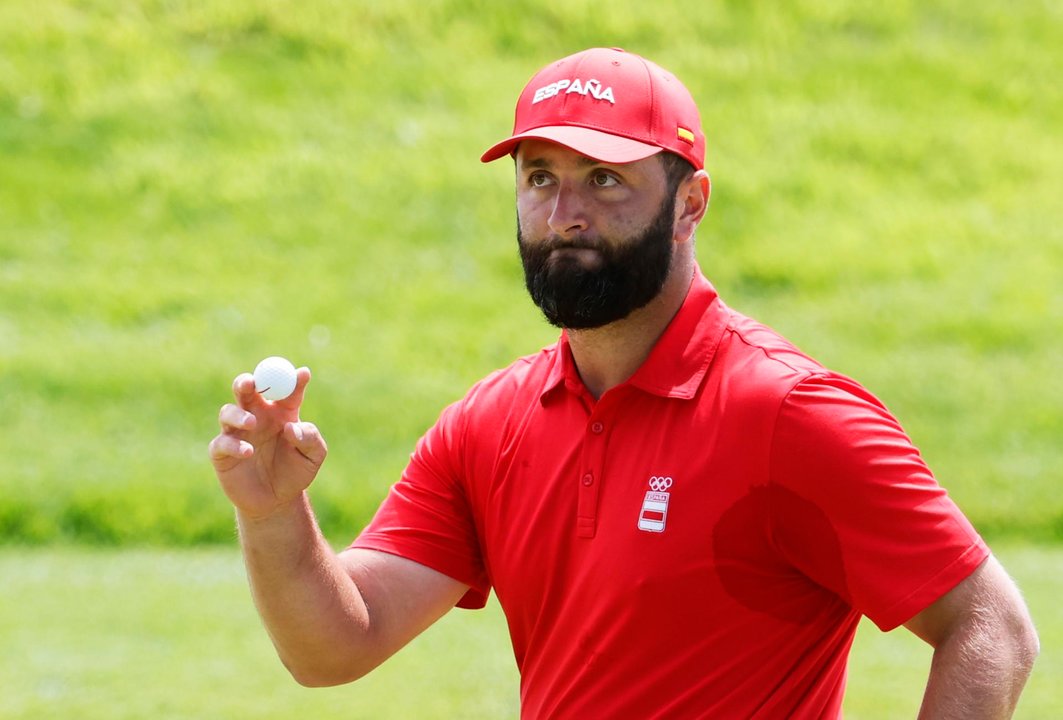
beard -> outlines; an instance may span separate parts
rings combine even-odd
[[[659,294],[667,277],[672,258],[675,198],[667,196],[647,229],[637,236],[623,239],[592,239],[579,236],[567,240],[553,234],[541,242],[526,243],[518,222],[517,238],[528,292],[549,323],[558,327],[576,330],[598,328],[626,317],[646,305]],[[551,256],[554,249],[575,249],[590,248],[597,251],[601,261],[590,267],[580,261],[579,253]]]

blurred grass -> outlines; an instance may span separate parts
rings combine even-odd
[[[76,716],[80,720],[121,720],[160,717],[170,720],[255,717],[264,720],[297,717],[354,720],[369,718],[516,718],[518,714],[518,678],[502,614],[494,599],[483,612],[453,611],[370,675],[352,685],[311,691],[297,686],[282,667],[253,609],[238,551],[215,549],[173,550],[50,548],[24,551],[0,550],[0,577],[6,578],[5,602],[0,604],[0,633],[7,651],[0,656],[0,719],[15,720]],[[844,713],[851,720],[889,720],[916,715],[929,669],[931,649],[904,629],[884,635],[868,622],[860,627],[851,657]],[[1063,551],[1060,547],[1004,544],[997,553],[1024,589],[1044,646],[1016,713],[1017,720],[1046,720],[1063,714],[1058,688],[1063,678],[1063,625],[1056,607],[1063,588]]]
[[[354,685],[312,691],[298,686],[280,664],[253,608],[238,552],[230,550],[91,550],[66,548],[0,553],[0,569],[10,580],[0,612],[0,633],[7,651],[0,660],[0,672],[5,692],[0,695],[0,719],[78,718],[82,720],[129,720],[153,717],[180,720],[211,718],[321,718],[516,718],[518,703],[516,669],[498,604],[481,613],[453,613],[377,671]]]
[[[8,450],[0,456],[0,539],[17,543],[189,544],[230,540],[232,512],[216,487],[204,453],[232,377],[267,355],[283,354],[315,372],[303,415],[323,427],[333,454],[312,492],[327,534],[341,543],[356,533],[400,471],[417,436],[470,382],[555,338],[525,297],[514,247],[511,167],[478,163],[481,150],[508,132],[515,95],[528,77],[549,59],[592,45],[619,45],[653,58],[682,77],[702,106],[714,186],[712,209],[699,234],[699,261],[731,305],[777,328],[816,358],[861,380],[893,409],[961,506],[990,538],[1063,539],[1063,389],[1057,368],[1063,356],[1063,150],[1060,146],[1063,19],[1055,3],[895,2],[687,3],[591,2],[226,2],[43,0],[0,4],[0,426]]]

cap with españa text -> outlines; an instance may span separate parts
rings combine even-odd
[[[482,162],[490,162],[513,152],[522,140],[535,138],[559,143],[595,160],[613,163],[633,162],[665,150],[681,155],[697,169],[704,168],[705,140],[697,107],[691,95],[675,76],[648,60],[617,48],[593,48],[561,59],[540,70],[526,85],[517,102],[513,135],[489,148],[481,157]]]

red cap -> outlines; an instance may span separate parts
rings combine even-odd
[[[526,85],[517,103],[513,135],[488,149],[481,157],[482,162],[490,162],[513,152],[522,139],[533,138],[558,143],[595,160],[611,163],[626,163],[645,158],[664,150],[680,155],[698,169],[704,168],[705,141],[696,104],[688,91],[674,75],[640,56],[617,49],[594,48],[566,57],[543,68]]]

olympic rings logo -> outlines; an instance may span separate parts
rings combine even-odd
[[[673,481],[671,477],[661,477],[653,476],[649,481],[650,488],[655,492],[663,492],[668,490],[672,485]]]

